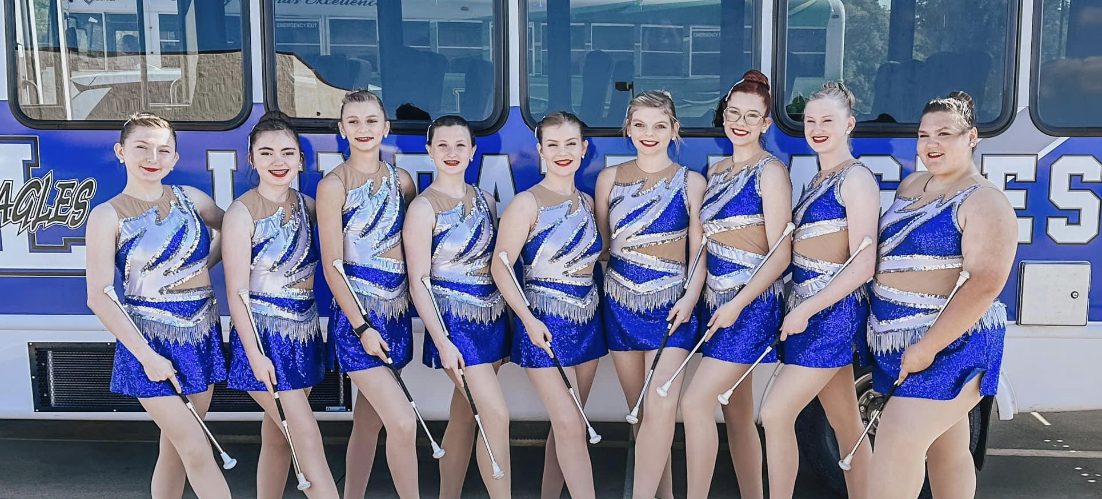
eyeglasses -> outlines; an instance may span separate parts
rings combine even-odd
[[[725,121],[732,123],[736,123],[741,120],[748,126],[756,126],[761,124],[765,117],[760,113],[752,111],[746,113],[742,113],[736,109],[731,108],[727,108],[724,112]]]

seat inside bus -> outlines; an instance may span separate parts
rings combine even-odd
[[[875,122],[898,123],[914,123],[919,120],[922,108],[930,99],[945,95],[954,90],[962,90],[968,93],[979,103],[984,102],[987,81],[992,70],[992,59],[988,53],[980,50],[966,50],[951,52],[945,51],[932,54],[924,60],[886,61],[879,66],[875,79],[872,110],[867,119]]]

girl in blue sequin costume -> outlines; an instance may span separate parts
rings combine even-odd
[[[710,168],[701,215],[704,231],[708,238],[704,297],[709,320],[701,361],[680,404],[685,429],[688,472],[686,482],[690,499],[708,497],[718,449],[718,437],[714,416],[718,396],[732,386],[778,336],[784,308],[780,278],[790,262],[791,249],[787,237],[764,265],[763,260],[770,247],[779,239],[791,217],[791,184],[786,166],[762,147],[762,136],[771,125],[769,84],[765,75],[753,69],[731,88],[722,108],[723,126],[735,152]],[[763,497],[761,444],[755,420],[752,381],[748,378],[734,393],[723,411],[741,497]],[[776,355],[771,353],[764,362],[776,362]],[[750,276],[759,265],[763,267],[750,281]]]
[[[152,497],[181,497],[186,479],[199,497],[230,497],[228,486],[212,456],[206,436],[175,392],[185,393],[202,416],[210,405],[214,384],[226,379],[221,330],[208,268],[220,260],[217,239],[210,230],[221,230],[223,213],[210,198],[195,188],[161,184],[178,160],[175,131],[167,121],[146,112],[133,115],[123,126],[119,142],[114,147],[115,156],[125,168],[126,185],[120,194],[91,211],[87,227],[87,293],[89,307],[117,339],[111,386],[113,392],[137,398],[161,430],[160,449],[151,484]],[[117,293],[138,330],[103,291],[115,281],[114,265],[122,275],[123,289]]]
[[[228,384],[229,388],[246,391],[264,410],[261,449],[257,473],[257,497],[283,496],[290,462],[289,447],[281,429],[280,416],[269,389],[278,391],[302,470],[312,483],[307,493],[312,497],[337,497],[337,488],[328,466],[319,429],[308,400],[309,389],[323,380],[325,365],[325,346],[319,326],[313,288],[318,256],[314,241],[314,201],[291,188],[304,161],[298,136],[278,110],[262,117],[249,135],[249,161],[259,177],[258,186],[238,198],[225,212],[223,253],[227,294],[233,325],[230,342],[232,354]],[[250,304],[248,310],[238,295],[238,290],[249,290]],[[254,325],[264,349],[258,349]]]
[[[436,178],[410,205],[403,236],[412,299],[425,326],[424,364],[444,370],[456,385],[452,398],[449,423],[441,444],[448,452],[441,460],[441,497],[459,497],[475,437],[473,414],[461,387],[459,374],[461,369],[477,406],[491,447],[505,475],[495,480],[485,445],[477,445],[477,459],[482,478],[490,497],[508,497],[510,493],[509,412],[496,374],[501,363],[509,354],[503,300],[490,275],[490,265],[496,230],[496,205],[489,194],[465,182],[465,173],[475,153],[474,136],[469,124],[461,116],[448,115],[436,119],[430,124],[427,135],[427,150],[436,167]],[[424,276],[431,278],[432,291],[447,329],[441,327],[427,289],[421,284]]]
[[[592,198],[577,190],[574,179],[589,146],[582,135],[583,122],[570,112],[556,112],[545,116],[536,127],[537,148],[547,168],[544,179],[530,189],[515,196],[502,216],[501,226],[528,230],[500,231],[492,265],[495,282],[515,314],[511,360],[523,367],[547,409],[552,427],[546,448],[543,497],[559,497],[563,477],[573,497],[594,497],[594,482],[584,424],[547,350],[549,344],[568,374],[575,379],[579,400],[584,404],[594,379],[599,358],[608,353],[598,311],[599,295],[593,272],[603,244],[594,219]],[[523,265],[522,282],[524,298],[513,282],[509,269],[497,255],[505,251],[512,264],[519,257]]]
[[[918,156],[929,171],[910,174],[899,186],[894,203],[881,219],[878,271],[872,289],[872,314],[866,338],[873,361],[874,388],[884,394],[895,383],[900,383],[892,399],[888,401],[878,425],[870,497],[917,497],[927,468],[935,497],[973,497],[977,485],[970,449],[969,412],[983,396],[996,395],[1005,331],[1005,307],[997,300],[1011,269],[1016,248],[1017,228],[1014,211],[1003,194],[980,174],[972,159],[976,142],[975,109],[971,97],[960,91],[926,104],[918,131]],[[963,269],[971,274],[950,302],[946,302]]]
[[[855,256],[850,266],[839,274],[844,262],[855,252],[866,236],[875,241],[880,190],[872,173],[850,153],[848,137],[855,125],[852,94],[841,83],[829,82],[811,97],[804,111],[804,132],[807,142],[817,154],[821,170],[804,189],[792,218],[796,226],[792,254],[793,288],[788,297],[789,307],[781,327],[783,367],[760,412],[766,433],[770,497],[791,497],[800,460],[794,430],[795,418],[810,401],[818,396],[842,448],[856,441],[863,429],[853,385],[854,342],[859,332],[863,332],[869,315],[865,284],[872,276],[875,264],[874,244]],[[844,474],[850,497],[864,498],[871,451],[866,441],[856,453],[851,470]]]
[[[634,406],[641,392],[647,370],[671,322],[675,327],[653,376],[657,380],[669,379],[698,339],[698,324],[694,310],[704,282],[704,272],[699,272],[686,284],[690,255],[695,255],[703,234],[698,215],[706,186],[703,176],[676,163],[669,157],[669,146],[678,136],[679,123],[669,93],[648,90],[633,98],[626,113],[625,132],[638,152],[637,159],[603,170],[597,178],[595,197],[597,223],[610,247],[610,258],[604,284],[604,320],[607,340],[629,408]],[[654,395],[655,382],[643,400],[643,415],[636,439],[634,489],[636,496],[673,497],[668,463],[681,384],[680,377],[666,398]]]
[[[345,497],[364,497],[380,430],[386,428],[387,462],[396,491],[403,497],[419,497],[415,417],[412,409],[389,369],[401,369],[411,361],[413,354],[412,333],[401,229],[408,203],[416,190],[409,174],[380,159],[380,147],[390,128],[382,101],[372,92],[361,90],[348,93],[343,99],[338,128],[349,147],[348,158],[322,179],[318,187],[318,222],[324,275],[334,298],[328,331],[328,339],[341,371],[347,373],[357,388],[358,394],[353,417],[354,423],[346,454]],[[333,260],[342,260],[352,291],[332,264]],[[389,368],[384,362],[388,357],[393,363]],[[369,316],[361,315],[360,306]]]

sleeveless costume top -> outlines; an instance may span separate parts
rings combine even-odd
[[[524,292],[534,311],[559,317],[579,324],[590,320],[596,315],[599,298],[594,279],[594,266],[602,248],[602,241],[597,229],[592,206],[588,199],[577,191],[565,197],[536,184],[529,192],[535,197],[539,207],[536,220],[521,251],[524,268]]]
[[[179,186],[166,187],[160,201],[146,202],[122,194],[110,201],[119,216],[116,255],[116,266],[123,275],[124,306],[143,334],[160,340],[183,344],[198,344],[206,341],[212,328],[218,323],[218,315],[207,267],[211,237],[195,206]]]
[[[616,177],[610,193],[608,221],[611,230],[610,257],[604,289],[609,298],[631,312],[645,312],[669,305],[677,300],[685,284],[688,247],[686,241],[689,222],[689,211],[687,189],[689,171],[685,166],[674,164],[657,173],[644,173],[634,161],[617,167]]]
[[[705,235],[708,236],[707,251],[708,255],[707,274],[704,298],[709,308],[716,308],[732,300],[749,280],[753,270],[761,264],[769,247],[766,235],[763,202],[761,190],[761,177],[766,165],[779,160],[770,154],[766,154],[754,164],[734,173],[730,169],[714,173],[709,179],[700,215]],[[750,251],[726,244],[714,237],[725,232],[751,228],[757,228],[753,232],[741,231],[737,237],[747,242],[747,246],[758,248],[759,252]],[[779,279],[767,292],[779,297],[782,289],[782,283]]]
[[[421,194],[432,204],[436,217],[432,237],[431,281],[434,294],[443,314],[450,314],[465,320],[488,324],[497,320],[503,313],[505,304],[490,275],[489,268],[495,241],[494,217],[481,189],[468,185],[463,200],[455,200],[436,190],[430,189]]]

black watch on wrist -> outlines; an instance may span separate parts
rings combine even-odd
[[[370,325],[366,322],[365,322],[359,326],[354,328],[353,332],[357,338],[360,338],[364,332],[370,328]]]

